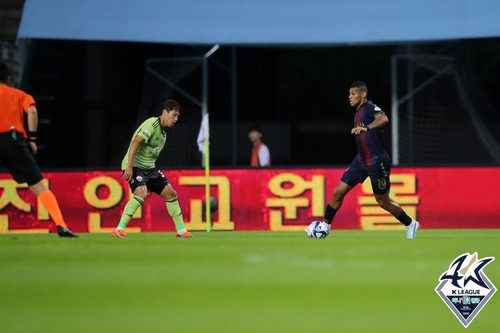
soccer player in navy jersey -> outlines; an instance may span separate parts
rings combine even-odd
[[[390,198],[390,182],[391,160],[389,155],[384,149],[381,136],[382,127],[390,121],[382,109],[366,99],[368,91],[366,84],[360,80],[351,84],[349,91],[349,104],[357,110],[354,119],[354,126],[350,131],[355,137],[358,152],[342,177],[339,183],[334,190],[330,201],[326,207],[324,218],[324,222],[330,227],[336,213],[340,208],[344,198],[350,190],[358,184],[364,182],[366,178],[370,178],[374,195],[379,206],[390,213],[397,219],[406,226],[406,239],[416,238],[419,222],[409,217],[399,204]]]

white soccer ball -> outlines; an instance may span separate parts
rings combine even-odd
[[[309,238],[314,239],[320,239],[325,238],[329,235],[330,231],[330,225],[323,221],[313,221],[305,230],[306,233]]]

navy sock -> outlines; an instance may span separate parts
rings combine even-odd
[[[406,214],[404,210],[397,216],[396,217],[397,219],[406,226],[410,225],[412,221],[412,219]]]
[[[327,204],[324,217],[326,223],[331,224],[335,215],[337,211],[337,210],[333,208],[333,207],[328,204]]]

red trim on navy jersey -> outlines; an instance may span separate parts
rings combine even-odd
[[[359,134],[359,139],[361,143],[362,149],[359,149],[361,147],[358,147],[358,159],[361,162],[366,162],[367,165],[372,165],[373,161],[372,162],[371,154],[368,143],[366,137],[366,132],[362,132],[364,133]],[[365,105],[364,103],[356,113],[355,126],[365,126],[362,120],[362,114],[365,109]],[[363,156],[360,155],[363,154]]]

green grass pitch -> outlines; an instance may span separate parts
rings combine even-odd
[[[194,239],[176,239],[173,233],[152,233],[130,234],[127,239],[114,239],[108,234],[81,234],[78,239],[59,238],[54,234],[0,234],[0,331],[12,333],[19,332],[215,332],[219,333],[270,332],[442,332],[498,332],[500,328],[500,292],[494,295],[466,330],[434,291],[439,278],[455,257],[466,252],[478,252],[479,258],[493,256],[497,259],[484,268],[484,272],[496,287],[500,289],[500,230],[427,230],[423,229],[415,240],[406,240],[403,231],[334,231],[324,240],[309,240],[303,232],[197,232]]]

